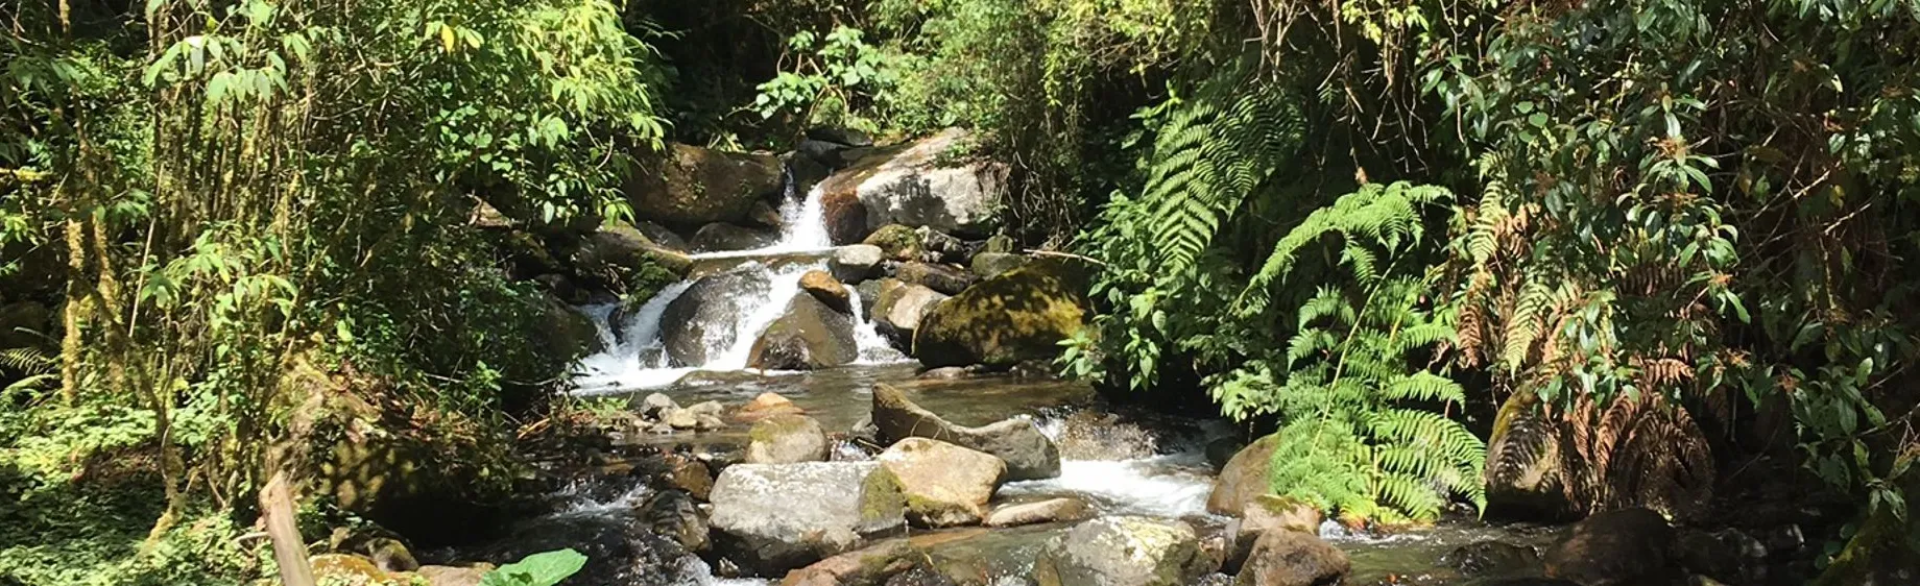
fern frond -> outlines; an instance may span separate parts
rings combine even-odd
[[[1465,391],[1457,382],[1442,376],[1426,371],[1420,371],[1415,373],[1398,378],[1382,389],[1385,397],[1390,400],[1409,400],[1438,401],[1465,404]]]

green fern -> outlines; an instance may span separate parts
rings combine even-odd
[[[1299,252],[1329,234],[1339,234],[1345,239],[1341,258],[1356,280],[1365,283],[1378,279],[1383,273],[1373,246],[1380,246],[1390,255],[1424,235],[1418,212],[1420,206],[1434,203],[1452,197],[1444,187],[1397,182],[1390,185],[1371,184],[1340,198],[1331,206],[1316,210],[1277,243],[1260,269],[1243,290],[1236,304],[1241,315],[1252,315],[1263,311],[1269,302],[1271,285],[1294,268]]]
[[[1198,96],[1178,103],[1172,116],[1156,137],[1143,199],[1153,214],[1151,235],[1160,248],[1157,260],[1162,273],[1180,273],[1189,269],[1241,203],[1272,175],[1279,164],[1290,158],[1302,142],[1303,123],[1298,110],[1282,98],[1283,92],[1247,91],[1247,77],[1241,68],[1228,67],[1203,86]]]

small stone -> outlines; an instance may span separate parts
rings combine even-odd
[[[711,431],[723,429],[727,426],[726,421],[717,416],[703,413],[696,415],[695,429],[699,431]]]
[[[678,409],[667,413],[663,418],[663,422],[673,429],[680,430],[686,430],[695,429],[698,425],[698,415],[689,409]]]
[[[744,422],[754,422],[774,415],[785,414],[804,414],[805,410],[797,406],[790,400],[781,395],[771,392],[763,392],[736,412],[734,419]]]
[[[966,367],[943,367],[929,370],[920,374],[918,378],[929,380],[952,380],[966,378],[971,373]]]
[[[415,573],[430,586],[478,586],[485,575],[496,569],[493,565],[485,563],[467,567],[443,566],[432,565],[420,567]]]
[[[676,463],[660,481],[668,488],[681,490],[686,492],[695,499],[703,501],[708,500],[714,481],[711,469],[703,462],[693,458]]]
[[[725,409],[723,405],[716,401],[706,401],[686,408],[686,410],[698,415],[708,415],[719,416],[724,414]]]
[[[900,266],[896,274],[897,278],[908,284],[924,286],[947,295],[958,294],[974,284],[978,279],[972,274],[943,265],[915,262],[910,262]]]

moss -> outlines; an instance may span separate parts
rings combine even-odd
[[[890,470],[880,466],[863,480],[862,489],[861,521],[868,524],[888,522],[901,516],[906,505],[906,498],[898,477]]]
[[[979,364],[1007,368],[1025,360],[1051,360],[1059,354],[1059,342],[1072,337],[1083,328],[1088,314],[1086,296],[1087,268],[1079,262],[1056,258],[1042,258],[979,283],[932,308],[919,324],[912,353],[930,368]]]
[[[913,228],[899,224],[889,224],[876,230],[865,239],[863,243],[880,248],[886,257],[897,260],[908,260],[918,258],[924,254],[924,243],[920,235]]]
[[[753,425],[749,431],[749,438],[752,442],[763,443],[768,443],[776,441],[780,438],[805,430],[809,421],[805,416],[794,414],[781,414],[761,420]]]

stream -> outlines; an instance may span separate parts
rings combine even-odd
[[[717,400],[730,411],[764,392],[778,393],[802,408],[831,435],[846,432],[868,417],[873,385],[884,382],[904,389],[916,403],[960,425],[980,425],[1012,417],[1027,417],[1060,446],[1063,460],[1059,478],[1007,483],[994,495],[994,506],[1065,496],[1081,498],[1099,515],[1128,514],[1184,520],[1196,527],[1223,527],[1232,520],[1205,511],[1216,468],[1206,455],[1208,443],[1237,435],[1228,422],[1186,419],[1111,407],[1084,384],[999,375],[936,380],[920,378],[918,364],[892,348],[861,315],[857,293],[853,300],[860,359],[849,366],[806,372],[748,370],[748,347],[800,290],[797,281],[805,271],[826,268],[831,250],[821,218],[818,190],[801,197],[789,196],[780,209],[786,224],[778,243],[763,249],[697,254],[692,278],[666,288],[629,314],[609,305],[584,308],[599,321],[604,351],[581,360],[575,370],[576,395],[630,398],[636,409],[646,395],[661,392],[682,406]],[[588,570],[567,583],[598,586],[668,586],[778,583],[779,576],[748,576],[683,551],[676,542],[650,532],[647,518],[650,473],[638,471],[578,478],[551,497],[552,512],[517,521],[505,542],[455,550],[446,556],[508,561],[529,553],[569,546],[590,556]],[[1470,519],[1453,519],[1426,531],[1390,536],[1351,535],[1332,522],[1323,525],[1322,536],[1349,553],[1354,565],[1347,584],[1466,584],[1436,561],[1459,546],[1491,539],[1534,548],[1559,536],[1559,529],[1491,528]],[[1072,524],[1060,523],[996,529],[912,530],[912,535],[939,535],[929,554],[943,573],[994,586],[1027,584],[1038,548]],[[670,357],[662,333],[668,306],[691,289],[696,279],[715,275],[733,276],[724,292],[728,309],[699,324],[704,363],[687,365]],[[649,447],[723,461],[747,443],[747,425],[729,420],[727,427],[698,433],[646,434],[629,440]],[[863,459],[871,456],[842,440],[834,459]]]

